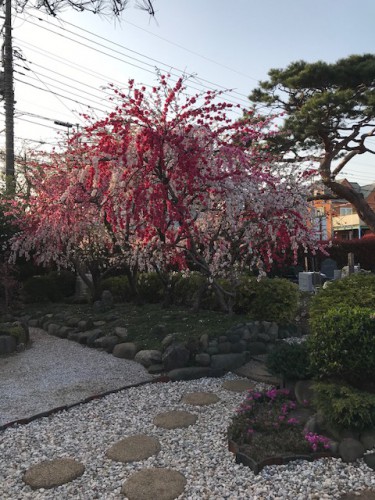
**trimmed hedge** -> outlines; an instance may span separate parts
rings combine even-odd
[[[23,284],[23,291],[26,302],[57,302],[73,295],[75,290],[75,283],[76,279],[75,274],[69,271],[62,271],[58,272],[54,271],[45,275],[28,278]]]
[[[315,316],[310,322],[311,332],[308,340],[310,351],[310,359],[313,372],[320,378],[337,378],[358,386],[372,380],[375,372],[375,318],[373,309],[356,307],[344,307],[340,306],[327,311],[319,317]]]
[[[356,306],[374,308],[375,306],[375,275],[371,274],[363,274],[357,273],[336,281],[330,282],[328,287],[319,291],[319,293],[312,297],[309,310],[310,317],[312,321],[318,320],[324,314],[334,305],[336,307],[352,307],[354,303]]]
[[[276,345],[272,351],[268,355],[266,365],[271,373],[278,376],[281,375],[284,379],[291,380],[301,380],[310,378],[312,374],[310,366],[309,351],[306,342],[288,344],[290,343],[283,342],[283,343]]]
[[[235,312],[248,315],[252,320],[267,321],[273,321],[281,325],[285,325],[294,321],[298,310],[299,298],[298,286],[285,279],[279,278],[265,278],[258,281],[255,277],[243,276],[240,284],[237,290],[236,302],[234,308]]]

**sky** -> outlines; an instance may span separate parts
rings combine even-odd
[[[43,149],[57,143],[60,137],[67,133],[69,128],[56,122],[83,125],[82,113],[88,112],[99,116],[109,108],[108,92],[102,88],[111,82],[124,87],[129,78],[149,86],[155,83],[156,68],[165,73],[194,75],[188,82],[190,92],[209,88],[234,89],[224,97],[243,106],[250,105],[247,97],[260,80],[266,79],[270,68],[282,68],[297,60],[334,62],[338,59],[354,54],[373,53],[375,45],[375,0],[264,0],[260,1],[248,0],[154,0],[155,18],[134,7],[135,3],[131,0],[120,21],[88,13],[80,13],[65,9],[56,20],[32,9],[13,15],[14,48],[17,54],[15,62],[15,81],[16,117],[15,125],[16,153],[22,155],[25,149]],[[375,181],[375,156],[363,155],[358,161],[349,164],[344,172],[346,177],[363,185]]]

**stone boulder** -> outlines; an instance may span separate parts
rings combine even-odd
[[[352,462],[364,456],[365,449],[362,443],[356,439],[350,438],[345,438],[340,442],[339,447],[339,454],[343,461],[347,463]]]
[[[162,362],[162,354],[160,351],[156,350],[141,350],[135,355],[134,360],[139,363],[143,365],[146,369],[152,365],[157,364],[161,364]]]
[[[17,343],[16,338],[10,335],[0,335],[0,355],[3,354],[9,354],[15,351],[16,351]]]
[[[162,362],[164,366],[166,371],[168,371],[186,366],[189,360],[190,354],[189,350],[183,345],[178,343],[174,343],[167,348],[162,356]]]
[[[127,339],[128,335],[128,331],[126,327],[116,326],[114,330],[114,334],[123,342]]]
[[[232,353],[228,354],[219,354],[211,356],[211,369],[229,370],[237,368],[243,365],[246,361],[246,357],[245,353]]]
[[[112,351],[113,356],[124,359],[128,359],[133,360],[137,352],[137,345],[131,342],[126,342],[124,343],[120,343],[114,346],[113,353]]]

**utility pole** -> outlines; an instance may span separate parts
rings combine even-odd
[[[6,193],[12,196],[15,192],[15,178],[14,155],[14,99],[13,76],[13,58],[12,35],[12,7],[11,0],[5,0],[5,14],[4,33],[3,54],[4,82],[3,90],[5,117],[5,171]]]

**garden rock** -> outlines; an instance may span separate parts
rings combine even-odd
[[[175,340],[176,336],[175,334],[168,334],[168,335],[164,337],[161,343],[163,349],[165,349],[171,345]]]
[[[61,327],[59,324],[54,323],[50,323],[47,330],[48,334],[56,336],[58,336],[59,331]]]
[[[148,373],[152,375],[163,373],[165,370],[165,368],[163,364],[154,364],[147,368]]]
[[[375,448],[375,428],[374,430],[370,430],[362,432],[360,436],[360,440],[364,446],[366,450],[370,450],[374,448]]]
[[[143,365],[146,369],[147,368],[154,364],[160,364],[162,361],[162,354],[160,351],[156,350],[140,350],[135,356],[134,360],[139,363]]]
[[[68,335],[74,330],[70,327],[66,326],[60,326],[60,327],[57,332],[57,336],[60,338],[68,338]]]
[[[94,326],[92,320],[90,319],[86,319],[88,320],[80,320],[77,325],[78,330],[83,332],[84,331],[90,330]]]
[[[211,358],[209,354],[207,353],[197,353],[195,357],[195,362],[197,365],[205,367],[210,365]]]
[[[356,439],[350,438],[345,438],[340,442],[339,447],[339,454],[343,461],[349,463],[347,462],[352,462],[364,456],[365,449],[362,443]]]
[[[125,463],[144,460],[158,453],[161,448],[159,441],[153,437],[141,434],[125,438],[111,446],[106,453],[107,457],[114,461]]]
[[[364,461],[368,467],[369,467],[374,470],[375,470],[375,452],[373,453],[371,453],[364,456]],[[375,496],[374,497],[375,499]]]
[[[116,345],[117,345],[119,341],[118,337],[113,335],[114,336],[104,336],[99,338],[94,341],[94,346],[98,348],[101,348],[105,350],[110,353],[112,352],[115,346]]]
[[[90,335],[90,331],[80,331],[82,332],[78,332],[77,337],[77,342],[83,345],[87,345],[87,341]]]
[[[66,325],[72,327],[76,327],[80,321],[80,318],[76,317],[68,317],[66,321]]]
[[[68,333],[67,338],[68,340],[77,341],[78,337],[78,332],[76,330],[72,330]]]
[[[248,349],[251,355],[254,356],[267,353],[267,348],[265,343],[263,342],[258,342],[260,341],[256,342],[249,342],[248,347]]]
[[[100,329],[96,328],[98,329],[94,329],[87,332],[87,345],[90,347],[94,347],[95,343],[95,339],[96,340],[104,336],[104,332]]]
[[[218,353],[222,354],[226,354],[230,353],[232,349],[232,344],[229,342],[225,341],[218,344]]]
[[[137,345],[131,342],[125,342],[123,343],[116,344],[113,350],[112,354],[116,357],[124,359],[134,359],[135,356],[137,352]]]
[[[132,475],[123,484],[121,491],[129,500],[149,500],[154,498],[158,500],[173,500],[179,497],[184,491],[186,484],[186,478],[179,472],[174,470],[161,468],[152,468],[138,471]]]
[[[219,354],[211,356],[211,368],[216,369],[229,370],[237,368],[244,364],[246,361],[246,357],[244,353],[232,353],[230,354]]]
[[[128,335],[128,331],[126,327],[116,326],[114,332],[117,337],[122,341],[124,341],[127,339]]]
[[[209,342],[209,335],[207,334],[203,334],[200,338],[200,343],[203,350],[207,349]]]
[[[16,338],[10,335],[0,335],[0,355],[3,354],[9,354],[15,351],[17,346],[17,343]]]
[[[45,461],[31,467],[27,470],[23,478],[24,482],[34,489],[44,488],[49,489],[64,484],[73,480],[80,476],[84,473],[85,469],[83,464],[71,458],[63,458],[49,461]]]
[[[172,344],[167,348],[162,356],[162,361],[165,367],[166,371],[168,371],[186,366],[189,360],[190,354],[189,350],[182,344]]]
[[[224,370],[213,369],[210,367],[198,367],[192,366],[194,367],[186,367],[173,370],[167,373],[171,381],[186,380],[191,380],[206,377],[220,377],[225,373]]]

